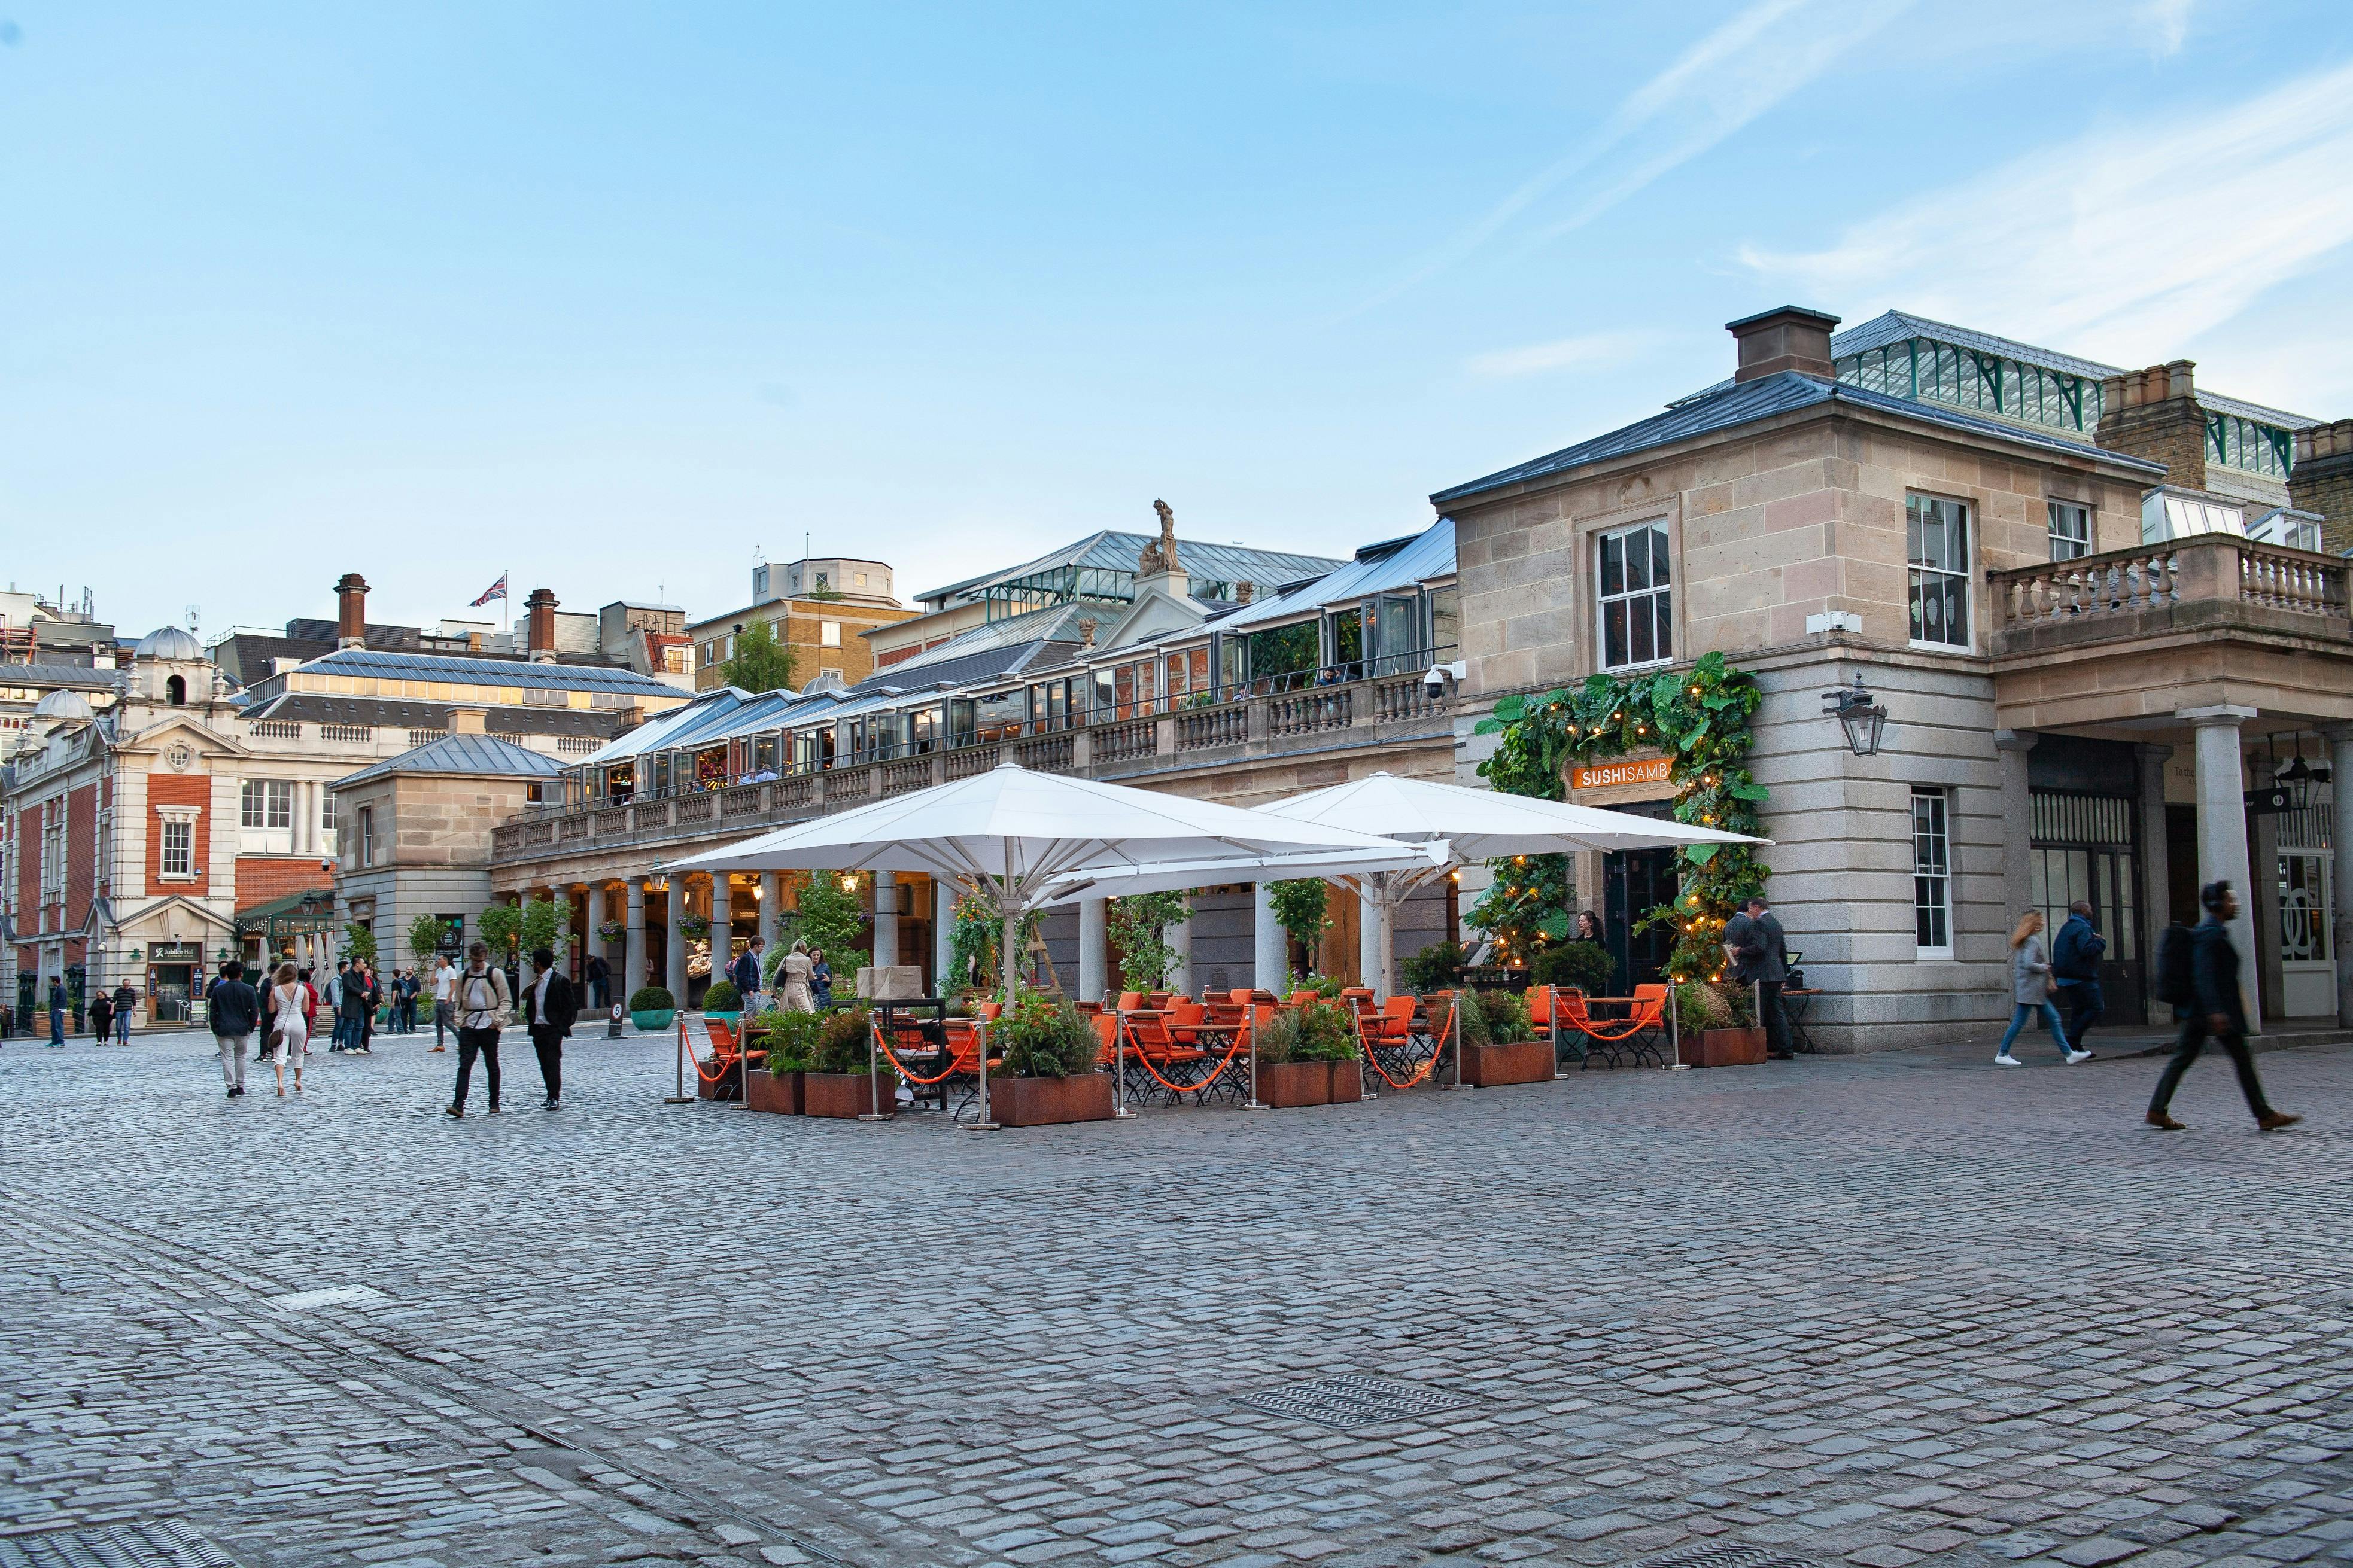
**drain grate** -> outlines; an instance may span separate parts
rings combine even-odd
[[[24,1563],[26,1568],[240,1568],[234,1559],[206,1541],[182,1521],[168,1521],[140,1524],[129,1524],[0,1541],[0,1564]]]
[[[1638,1568],[1820,1568],[1814,1561],[1767,1549],[1730,1545],[1699,1546],[1645,1560]]]
[[[1237,1396],[1237,1402],[1281,1416],[1343,1429],[1418,1418],[1466,1406],[1469,1402],[1452,1394],[1403,1383],[1351,1374],[1343,1375]]]

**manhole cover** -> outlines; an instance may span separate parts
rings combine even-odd
[[[1415,1418],[1466,1406],[1467,1401],[1451,1394],[1398,1382],[1350,1374],[1344,1375],[1238,1396],[1237,1402],[1278,1415],[1344,1429]]]
[[[1763,1548],[1724,1545],[1690,1548],[1646,1560],[1638,1568],[1820,1568],[1813,1561]]]
[[[142,1524],[129,1524],[20,1538],[13,1543],[0,1542],[0,1561],[16,1561],[6,1551],[12,1543],[26,1568],[239,1568],[235,1560],[197,1535],[188,1525],[175,1520]]]

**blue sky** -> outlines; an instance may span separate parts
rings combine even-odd
[[[1692,5],[177,5],[0,0],[0,579],[96,591],[100,612],[133,634],[201,605],[206,632],[329,612],[341,572],[368,576],[375,619],[451,616],[504,568],[576,609],[660,590],[698,615],[744,604],[755,552],[879,554],[908,594],[1109,525],[1145,531],[1165,496],[1187,535],[1334,552],[1426,524],[1428,493],[1628,421],[1729,371],[1724,321],[1793,299],[1857,321],[1898,306],[2129,365],[2195,357],[2202,384],[2325,418],[2353,414],[2353,21],[2343,5],[2201,5],[2193,0],[1781,0]]]

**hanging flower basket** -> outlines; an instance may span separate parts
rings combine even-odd
[[[691,939],[700,939],[707,936],[711,929],[711,923],[707,918],[697,915],[685,915],[678,921],[678,929],[681,934]]]
[[[603,940],[608,942],[621,940],[626,935],[626,927],[621,921],[609,920],[601,923],[596,929],[596,934]]]

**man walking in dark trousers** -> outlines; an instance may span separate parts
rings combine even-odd
[[[562,1044],[577,1015],[577,994],[569,978],[556,970],[554,951],[543,947],[532,955],[536,975],[525,992],[527,1028],[536,1054],[546,1091],[543,1110],[560,1109]]]
[[[479,1054],[485,1067],[490,1114],[500,1112],[501,1074],[498,1055],[500,1033],[510,1014],[513,998],[503,972],[491,963],[488,943],[478,940],[469,945],[467,967],[455,977],[453,1010],[456,1016],[459,1059],[453,1101],[446,1110],[451,1117],[463,1117],[474,1062]]]
[[[1762,896],[1752,895],[1725,930],[1723,942],[1732,958],[1735,981],[1754,985],[1759,1021],[1766,1030],[1769,1055],[1778,1059],[1794,1059],[1794,1047],[1781,994],[1788,974],[1785,933]]]
[[[2149,1125],[2164,1131],[2182,1131],[2185,1125],[2169,1116],[2169,1102],[2184,1073],[2200,1056],[2209,1037],[2218,1039],[2232,1057],[2242,1093],[2262,1131],[2269,1131],[2295,1124],[2301,1117],[2272,1110],[2265,1099],[2246,1042],[2247,1022],[2240,985],[2240,956],[2230,940],[2227,922],[2238,914],[2239,902],[2228,881],[2215,881],[2200,889],[2200,904],[2208,913],[2193,935],[2192,963],[2195,994],[2175,1053],[2159,1080],[2145,1118]]]
[[[2069,916],[2055,936],[2052,956],[2052,977],[2058,989],[2058,998],[2066,1016],[2065,1032],[2070,1050],[2088,1055],[2084,1043],[2089,1029],[2104,1018],[2104,999],[2096,971],[2107,947],[2106,940],[2094,926],[2092,905],[2085,900],[2071,904]]]

